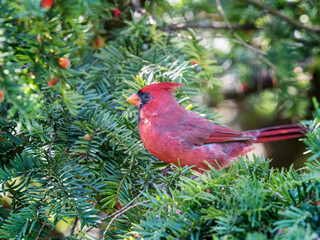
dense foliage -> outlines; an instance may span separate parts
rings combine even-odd
[[[168,167],[146,151],[139,137],[137,109],[125,102],[125,98],[147,84],[160,81],[174,81],[186,84],[176,95],[182,105],[213,120],[223,121],[195,103],[194,95],[199,95],[200,89],[216,101],[242,96],[256,91],[261,92],[260,96],[254,94],[247,98],[247,105],[267,104],[276,98],[273,110],[286,119],[300,120],[311,115],[311,96],[319,97],[319,4],[315,1],[277,1],[256,3],[252,0],[230,1],[180,1],[42,0],[0,0],[0,186],[0,238],[5,239],[100,239],[93,231],[98,228],[101,238],[110,239],[234,239],[298,238],[311,239],[319,237],[320,140],[319,135],[320,109],[315,97],[313,121],[303,121],[311,129],[305,140],[310,160],[303,169],[269,169],[269,160],[255,156],[253,163],[242,158],[227,169],[218,170],[212,169],[202,175],[187,168]],[[228,89],[222,77],[228,74],[236,76]],[[58,234],[61,221],[69,227],[62,236]],[[225,44],[225,48],[217,49],[218,42]]]

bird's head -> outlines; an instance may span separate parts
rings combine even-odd
[[[164,82],[160,82],[162,83],[157,83],[146,86],[142,88],[136,93],[130,96],[126,101],[140,108],[141,108],[145,105],[149,104],[152,105],[157,106],[161,104],[165,104],[174,99],[173,94],[175,90],[183,85],[182,83]]]

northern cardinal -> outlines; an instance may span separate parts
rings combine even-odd
[[[148,151],[159,159],[167,163],[171,163],[178,166],[178,160],[181,167],[195,165],[194,170],[208,169],[208,165],[203,161],[206,161],[216,168],[225,167],[229,166],[231,160],[235,159],[254,149],[253,144],[256,143],[269,142],[304,136],[307,129],[297,124],[285,125],[241,132],[236,131],[226,126],[215,123],[191,111],[187,110],[178,104],[173,95],[174,91],[183,84],[170,82],[163,82],[145,86],[136,93],[129,97],[127,101],[139,108],[139,129],[141,140]]]

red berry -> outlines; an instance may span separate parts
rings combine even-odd
[[[122,12],[117,8],[115,9],[113,9],[113,15],[115,18],[119,18],[117,17],[121,16]]]
[[[102,39],[98,37],[98,38],[95,39],[93,45],[95,48],[99,48],[103,46],[104,43]]]
[[[58,81],[58,80],[57,76],[56,78],[52,79],[53,80],[49,79],[48,84],[51,88],[52,87],[55,86]]]
[[[195,65],[199,63],[196,61],[191,61],[190,65],[191,63],[191,65]]]
[[[41,41],[41,38],[39,33],[37,36],[37,40],[40,44]]]
[[[242,91],[245,92],[249,90],[249,85],[247,83],[243,83],[241,84],[242,86]]]
[[[59,64],[59,66],[62,68],[67,69],[70,65],[70,60],[67,58],[59,58],[59,62],[58,60]]]
[[[41,3],[41,7],[44,8],[51,8],[51,7],[53,4],[54,0],[42,0]]]
[[[211,193],[211,192],[208,188],[206,191],[207,193]]]
[[[0,90],[0,103],[2,100],[3,96],[3,92],[4,91]]]
[[[122,209],[122,207],[117,201],[116,204],[117,209]]]
[[[89,134],[85,134],[87,135],[84,135],[84,138],[91,140],[92,138]]]

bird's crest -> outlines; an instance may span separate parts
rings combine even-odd
[[[167,90],[175,91],[175,90],[183,85],[183,83],[166,82],[162,82],[158,83],[152,84],[146,86],[141,89],[142,92],[148,92],[154,90],[166,89]]]

